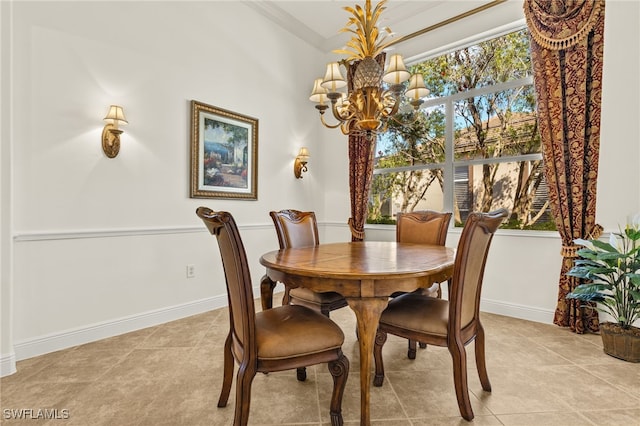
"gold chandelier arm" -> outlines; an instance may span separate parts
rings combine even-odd
[[[337,103],[332,103],[332,112],[337,121],[343,122],[351,120],[355,115],[355,111],[352,111],[351,108],[346,108],[342,110],[347,113],[345,114],[341,114],[338,108],[338,107]]]
[[[391,119],[397,123],[403,126],[407,126],[416,123],[419,118],[419,116],[416,110],[413,115],[413,119],[408,121],[400,120],[395,114],[390,116]]]
[[[333,129],[340,127],[342,123],[340,122],[334,125],[332,125],[326,122],[326,121],[324,118],[324,114],[321,114],[320,116],[321,122],[324,126],[328,128]]]
[[[348,135],[350,134],[351,122],[353,120],[349,120],[342,123],[340,129],[343,134],[344,135]]]
[[[383,114],[388,117],[392,116],[397,113],[401,100],[400,96],[396,96],[391,92],[387,91],[383,93],[383,103],[385,106]]]
[[[400,107],[400,99],[397,99],[395,105],[394,103],[390,113],[391,117],[394,117],[398,111],[398,110]]]
[[[401,124],[396,118],[395,116],[398,111],[398,104],[400,103],[398,103],[392,106],[387,106],[383,108],[380,112],[380,117],[384,119],[379,121],[387,122],[390,118]]]

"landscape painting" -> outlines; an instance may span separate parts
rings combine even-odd
[[[258,123],[257,119],[192,100],[191,133],[191,198],[226,198],[252,200],[257,200],[257,165]]]

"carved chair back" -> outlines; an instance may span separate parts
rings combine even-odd
[[[276,212],[271,210],[270,214],[275,226],[278,238],[280,249],[319,245],[319,241],[316,217],[314,212],[304,212],[291,209]]]

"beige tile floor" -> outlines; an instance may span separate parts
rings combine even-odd
[[[18,373],[0,380],[1,424],[96,425],[232,425],[234,396],[233,389],[227,408],[216,408],[221,382],[222,347],[228,324],[227,309],[218,310],[116,337],[18,362]],[[640,425],[640,365],[620,361],[603,353],[599,335],[576,335],[558,327],[489,314],[482,314],[487,336],[487,361],[493,392],[482,391],[475,369],[472,344],[468,347],[470,396],[476,416],[473,423],[478,426],[501,425],[604,425],[619,426]],[[417,360],[406,359],[406,341],[390,335],[384,350],[386,378],[382,388],[372,388],[372,424],[377,425],[467,425],[459,415],[453,385],[450,357],[446,349],[431,346],[418,350]],[[332,385],[325,365],[309,368],[307,382],[297,382],[294,371],[257,375],[253,384],[250,425],[322,425],[328,422],[328,401]],[[345,329],[344,351],[351,361],[351,370],[343,402],[345,424],[359,424],[359,396],[358,349],[355,337],[355,317],[349,308],[332,312],[331,317]],[[8,420],[12,409],[56,409],[60,418],[68,414],[68,419],[36,420]]]

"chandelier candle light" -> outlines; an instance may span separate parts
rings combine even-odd
[[[402,56],[398,54],[391,55],[385,71],[375,58],[391,45],[393,41],[385,41],[392,33],[388,26],[380,31],[377,24],[387,0],[382,0],[371,11],[371,1],[367,0],[364,11],[361,6],[343,8],[353,15],[340,32],[349,32],[353,34],[345,49],[334,50],[334,53],[349,55],[346,59],[328,64],[324,78],[316,79],[309,100],[316,102],[322,124],[329,128],[340,128],[343,134],[364,134],[368,137],[387,130],[389,120],[393,119],[401,124],[406,125],[397,115],[404,98],[417,112],[429,92],[424,83],[422,74],[410,74],[405,65]],[[346,87],[347,83],[340,70],[341,63],[348,71],[354,67],[352,87],[349,91],[339,91]],[[330,107],[337,124],[332,124],[325,122],[324,113]],[[405,91],[405,84],[409,82]]]

